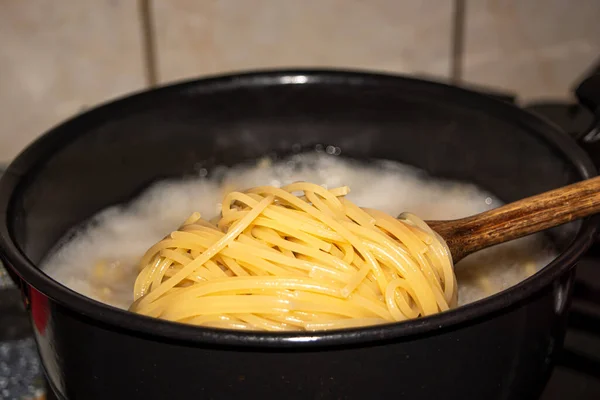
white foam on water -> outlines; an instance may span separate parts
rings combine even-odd
[[[472,184],[436,179],[415,168],[390,161],[384,161],[368,164],[353,162],[323,153],[298,154],[286,160],[273,163],[263,159],[255,165],[217,169],[213,177],[161,182],[155,184],[130,204],[108,208],[93,218],[93,223],[77,232],[74,237],[55,250],[45,262],[42,268],[49,276],[73,290],[92,298],[126,310],[133,300],[133,284],[138,271],[137,262],[149,247],[177,228],[193,212],[200,212],[206,220],[219,214],[220,202],[226,192],[262,185],[280,186],[301,180],[316,183],[328,188],[348,185],[352,191],[347,197],[359,206],[379,209],[391,215],[397,215],[405,211],[411,212],[426,220],[440,220],[460,218],[485,211],[502,205],[497,198]],[[459,304],[465,304],[505,289],[517,283],[549,263],[554,258],[554,251],[542,235],[538,234],[481,251],[466,258],[456,266],[459,289]],[[95,271],[97,262],[108,260],[111,267],[100,278]]]

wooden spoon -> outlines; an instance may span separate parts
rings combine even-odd
[[[492,210],[461,219],[442,221],[426,221],[426,223],[444,239],[449,247],[455,264],[468,255],[479,250],[567,223],[574,220],[592,215],[600,212],[600,176],[511,203]]]

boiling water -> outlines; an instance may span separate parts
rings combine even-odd
[[[96,216],[87,227],[81,229],[69,240],[55,249],[45,262],[43,268],[48,275],[69,288],[92,298],[114,306],[127,309],[133,300],[133,284],[137,275],[137,262],[149,247],[177,228],[191,213],[198,211],[208,220],[220,212],[220,202],[226,192],[262,185],[280,186],[301,180],[316,183],[331,188],[347,185],[352,190],[347,198],[360,206],[378,209],[395,216],[407,210],[426,220],[439,220],[460,218],[501,206],[499,199],[470,184],[434,179],[422,171],[395,162],[383,161],[372,164],[353,163],[338,157],[316,153],[298,155],[286,160],[273,163],[265,159],[254,165],[213,171],[210,179],[201,177],[193,179],[161,182],[153,186],[132,203],[107,209]],[[542,235],[534,235],[479,252],[464,259],[456,266],[460,304],[472,302],[507,288],[533,274],[552,260],[554,252]]]

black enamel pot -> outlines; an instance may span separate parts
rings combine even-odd
[[[225,76],[187,82],[138,94],[95,108],[51,130],[25,150],[10,166],[0,182],[0,243],[4,261],[20,284],[33,322],[35,336],[48,380],[60,399],[185,399],[189,398],[354,399],[402,398],[411,399],[525,399],[538,397],[550,374],[554,356],[563,342],[575,264],[592,242],[599,220],[595,217],[560,227],[548,233],[561,254],[538,274],[497,295],[442,314],[403,323],[333,332],[272,334],[206,329],[148,318],[112,308],[79,295],[48,278],[37,266],[56,241],[67,231],[109,205],[125,202],[156,180],[193,174],[215,165],[231,165],[270,154],[290,154],[292,147],[339,146],[346,157],[391,159],[419,167],[437,176],[474,182],[508,202],[596,175],[595,168],[576,142],[549,123],[507,103],[455,87],[394,76],[338,71],[278,71]],[[586,105],[594,107],[598,89],[598,76],[585,81],[579,92]]]

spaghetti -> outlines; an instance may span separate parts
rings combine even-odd
[[[345,198],[349,191],[348,186],[329,190],[315,184],[299,182],[280,188],[266,186],[253,188],[244,192],[231,192],[225,196],[220,217],[208,222],[195,212],[180,227],[148,250],[140,262],[140,271],[134,286],[134,301],[129,310],[145,315],[180,322],[220,328],[276,331],[336,329],[400,321],[438,313],[457,306],[457,285],[450,253],[443,239],[413,214],[403,214],[397,219],[377,210],[360,208]]]

